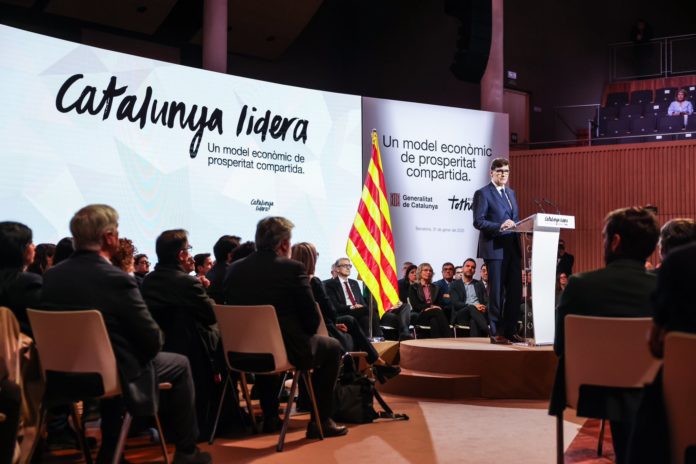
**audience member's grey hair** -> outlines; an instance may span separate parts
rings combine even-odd
[[[256,231],[255,240],[257,250],[275,250],[283,240],[290,239],[292,230],[295,226],[291,221],[285,218],[277,216],[278,217],[267,217],[259,221]]]
[[[117,228],[119,217],[117,211],[110,206],[103,204],[93,204],[84,207],[75,213],[70,222],[70,229],[74,239],[74,245],[76,250],[91,249],[95,250],[100,248],[103,234]]]

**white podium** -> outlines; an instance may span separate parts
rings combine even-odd
[[[538,345],[553,344],[555,331],[555,292],[558,245],[560,229],[575,229],[575,220],[574,216],[538,213],[526,218],[517,223],[516,232],[533,234],[531,265],[532,301],[535,342]]]

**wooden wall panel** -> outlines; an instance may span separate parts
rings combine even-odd
[[[580,272],[603,267],[602,237],[601,232],[604,218],[608,212],[621,207],[652,204],[657,207],[660,224],[677,217],[696,218],[696,141],[686,141],[605,146],[521,151],[510,152],[511,174],[510,184],[517,194],[521,218],[537,212],[538,208],[533,199],[547,199],[557,204],[562,214],[575,215],[577,229],[560,233],[569,252],[575,255],[574,272]],[[542,204],[547,212],[556,212],[549,204]],[[655,254],[650,258],[654,264],[659,259]]]

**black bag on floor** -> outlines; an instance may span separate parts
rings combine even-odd
[[[374,380],[367,377],[357,372],[352,358],[346,354],[343,361],[342,371],[334,390],[333,413],[332,417],[336,422],[351,423],[370,423],[379,416],[373,406],[375,394]]]

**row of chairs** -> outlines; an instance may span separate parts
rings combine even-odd
[[[675,100],[676,95],[678,88],[676,87],[657,88],[653,94],[653,90],[638,90],[631,92],[614,92],[607,95],[606,107],[619,107],[627,105],[651,103],[649,102],[660,103],[665,102],[668,104]],[[687,100],[696,101],[696,85],[690,85],[684,87],[687,92]]]
[[[663,365],[663,388],[670,433],[672,464],[683,464],[688,448],[696,446],[696,401],[692,398],[696,387],[696,370],[689,367],[693,365],[693,355],[696,351],[696,335],[674,332],[668,334],[665,341],[664,362],[653,357],[648,349],[647,335],[652,324],[652,318],[614,318],[570,315],[565,317],[565,363],[566,407],[577,409],[580,389],[587,385],[622,388],[641,388],[654,381],[659,368]],[[564,463],[563,426],[563,413],[557,416],[557,460],[559,464]],[[604,426],[603,418],[598,443],[598,454],[601,456]]]
[[[78,414],[76,404],[80,401],[113,398],[122,394],[114,353],[102,315],[98,310],[67,311],[44,311],[27,309],[46,383],[46,389],[42,403],[36,439],[30,454],[35,452],[38,439],[44,433],[46,412],[53,403],[69,403],[73,405],[72,420],[78,433],[80,447],[87,463],[91,464],[92,460],[85,436],[85,429]],[[214,309],[222,337],[222,342],[228,369],[241,373],[242,389],[250,417],[254,420],[250,396],[245,379],[245,374],[266,375],[292,373],[292,386],[276,451],[282,451],[294,398],[300,377],[305,382],[316,417],[319,417],[309,371],[296,369],[288,360],[275,310],[272,306],[230,306],[216,305]],[[132,418],[127,412],[119,436],[118,444],[112,463],[119,464]],[[225,394],[229,388],[233,396],[232,401],[239,404],[229,375],[226,379],[215,422],[217,426]],[[155,416],[161,448],[165,463],[169,462],[159,418]],[[160,390],[171,388],[171,384],[160,384]],[[321,424],[318,420],[319,438],[323,439]],[[215,431],[209,440],[212,444]]]
[[[624,135],[647,135],[655,133],[673,133],[681,131],[688,132],[692,132],[696,131],[696,117],[672,116],[664,116],[656,117],[651,115],[645,117],[626,119],[616,119],[607,121],[599,124],[599,137],[616,137]]]

